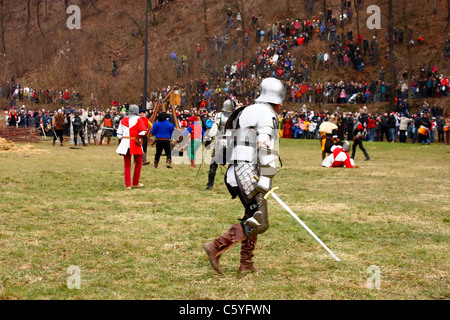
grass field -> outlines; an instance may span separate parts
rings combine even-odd
[[[52,145],[49,140],[35,145],[35,149],[21,152],[0,152],[0,299],[245,299],[285,300],[320,299],[449,299],[449,254],[450,245],[449,188],[450,148],[436,143],[429,146],[392,143],[364,143],[373,160],[364,163],[361,151],[357,150],[356,161],[361,167],[357,169],[322,169],[318,141],[281,140],[281,154],[284,166],[273,182],[281,188],[276,192],[342,261],[337,262],[286,212],[270,197],[269,202],[270,229],[260,237],[255,254],[256,265],[263,273],[241,275],[236,271],[239,264],[239,245],[225,253],[221,260],[223,275],[216,274],[205,257],[202,245],[220,235],[244,213],[238,199],[232,201],[223,182],[223,171],[219,170],[213,191],[205,191],[208,166],[204,164],[196,180],[197,169],[177,164],[173,170],[144,166],[140,181],[147,187],[128,191],[124,187],[122,158],[115,153],[116,139],[110,146],[92,146],[76,150]],[[81,281],[80,289],[69,289],[66,282],[71,275],[66,270],[73,265],[79,268]],[[366,282],[374,276],[367,271],[371,265],[380,270],[380,289],[369,289]],[[153,159],[155,148],[149,148],[149,160]]]

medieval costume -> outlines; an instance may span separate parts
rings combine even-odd
[[[107,143],[109,146],[112,135],[114,129],[111,115],[109,112],[109,110],[107,110],[107,112],[102,121],[103,123],[102,133],[101,136],[100,140],[99,145],[102,145],[104,137],[106,136],[107,138]]]
[[[190,141],[187,148],[188,157],[190,158],[191,167],[195,168],[196,155],[199,148],[201,147],[204,135],[204,131],[200,123],[198,123],[199,119],[195,116],[188,117],[189,124],[187,128],[183,133],[183,137],[184,136],[190,135]]]
[[[58,138],[60,139],[60,146],[64,146],[63,145],[64,123],[65,117],[61,109],[59,109],[53,120],[53,127],[54,131],[53,140],[53,144],[54,146]]]
[[[86,119],[87,136],[88,144],[91,144],[91,138],[92,136],[95,145],[97,144],[96,137],[96,136],[98,129],[98,125],[97,121],[92,114],[92,112],[90,111],[88,112],[88,116]]]
[[[122,119],[117,130],[117,136],[119,140],[119,145],[115,152],[118,153],[124,157],[124,175],[126,188],[131,190],[131,187],[139,188],[144,186],[143,184],[139,183],[142,166],[143,154],[142,146],[143,138],[147,132],[147,124],[143,118],[139,117],[139,107],[135,105],[131,105],[129,108],[129,116]],[[135,165],[132,184],[131,183],[131,156],[135,157],[134,158]]]
[[[77,138],[79,134],[84,147],[86,144],[84,138],[84,124],[80,116],[81,111],[80,109],[80,112],[74,112],[74,117],[73,115],[72,121],[73,137],[74,145],[77,146]]]
[[[332,154],[327,157],[323,160],[322,165],[324,167],[329,167],[336,168],[341,167],[350,168],[354,168],[355,166],[354,160],[352,159],[348,153],[349,148],[350,146],[348,142],[344,142],[344,146],[336,145],[331,147]]]
[[[222,112],[216,114],[213,124],[209,132],[209,136],[211,140],[206,142],[205,145],[207,147],[214,137],[216,140],[215,145],[213,150],[212,159],[209,170],[207,188],[205,189],[210,190],[213,188],[216,172],[219,165],[223,165],[227,163],[226,158],[227,157],[226,150],[226,137],[225,126],[227,121],[233,110],[233,102],[229,99],[224,102]]]
[[[327,154],[332,154],[331,147],[339,142],[338,135],[338,127],[336,124],[336,117],[332,115],[328,121],[324,121],[319,127],[319,131],[321,138],[321,142],[322,160],[324,160]]]
[[[281,106],[285,96],[285,88],[281,81],[274,78],[265,78],[261,84],[261,95],[255,100],[255,104],[235,110],[230,116],[226,124],[226,130],[232,130],[232,135],[228,145],[231,151],[230,162],[225,178],[225,183],[233,199],[239,197],[245,209],[245,214],[240,223],[233,224],[228,231],[213,241],[206,243],[204,247],[212,266],[218,273],[222,272],[219,263],[219,259],[222,254],[236,244],[241,241],[240,272],[253,271],[259,271],[254,267],[252,259],[257,240],[257,235],[265,232],[269,228],[267,203],[263,196],[272,188],[272,178],[278,173],[277,162],[279,158],[278,151],[278,133],[279,127],[277,111]]]
[[[352,154],[351,158],[354,159],[356,151],[356,147],[359,146],[359,147],[366,157],[364,161],[366,161],[370,160],[369,154],[368,154],[363,145],[363,141],[365,137],[364,132],[365,134],[365,130],[363,126],[359,121],[356,122],[354,126],[353,135],[353,139]]]

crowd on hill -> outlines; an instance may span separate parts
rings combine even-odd
[[[220,109],[224,101],[230,97],[239,104],[249,105],[257,95],[258,85],[263,77],[276,77],[285,84],[287,91],[286,101],[301,104],[306,111],[306,105],[312,103],[345,104],[355,103],[363,104],[388,102],[391,96],[392,90],[396,90],[393,114],[398,118],[402,115],[407,117],[416,110],[408,102],[408,72],[395,71],[399,83],[394,89],[386,77],[386,71],[382,66],[373,79],[362,81],[328,81],[319,78],[314,84],[312,74],[317,71],[352,67],[361,72],[367,55],[373,67],[379,63],[380,50],[377,37],[369,39],[361,34],[354,35],[351,28],[344,29],[353,18],[352,1],[342,1],[342,9],[335,12],[330,8],[325,13],[321,12],[315,17],[313,13],[314,1],[307,1],[306,6],[310,13],[311,19],[287,18],[285,22],[279,22],[263,25],[257,16],[252,16],[250,28],[254,33],[254,40],[259,44],[259,48],[250,58],[225,65],[223,70],[215,70],[199,79],[192,79],[184,83],[176,83],[173,87],[167,86],[151,92],[146,103],[140,96],[141,108],[150,113],[156,104],[165,100],[171,90],[177,90],[181,98],[176,106],[181,118],[185,114],[191,114],[199,112],[212,116]],[[70,90],[38,89],[17,83],[14,76],[10,81],[4,82],[0,87],[1,95],[10,101],[11,114],[10,119],[18,118],[14,126],[43,126],[45,129],[52,112],[44,109],[33,108],[34,105],[59,104],[64,110],[65,115],[70,117],[78,107],[86,113],[88,109],[97,112],[97,116],[120,109],[119,102],[113,100],[107,111],[103,111],[93,94],[86,100],[78,90]],[[449,77],[440,72],[436,65],[422,67],[411,76],[412,99],[438,98],[446,95],[450,88]],[[229,8],[226,12],[225,30],[223,35],[214,35],[210,42],[210,51],[220,54],[231,48],[228,36],[231,28],[237,27],[243,37],[243,45],[248,45],[248,30],[242,30],[242,16]],[[317,132],[312,134],[313,123],[307,130],[303,130],[302,115],[288,112],[284,116],[288,115],[292,120],[292,124],[286,123],[286,138],[315,137]],[[329,43],[329,51],[314,53],[308,61],[302,60],[298,61],[293,50],[306,45],[315,38]],[[174,50],[170,56],[173,67],[183,66],[187,58],[184,54],[178,59]],[[404,42],[405,31],[395,29],[395,41],[400,45]],[[231,41],[235,52],[241,38],[234,35]],[[374,122],[382,128],[383,115],[374,115]],[[369,140],[376,141],[380,136],[375,126]],[[200,58],[202,48],[197,44],[197,58]],[[357,2],[359,10],[363,9],[363,1]],[[412,30],[406,30],[407,38],[411,38]],[[19,105],[32,105],[29,109],[17,107]],[[447,40],[445,50],[445,58],[449,49]],[[441,114],[434,116],[437,124]],[[310,124],[318,120],[309,119]],[[421,115],[418,109],[416,116]],[[116,111],[118,118],[121,112]],[[364,125],[369,126],[368,120]]]

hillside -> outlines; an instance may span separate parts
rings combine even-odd
[[[138,102],[142,92],[144,57],[143,33],[145,29],[145,2],[133,0],[99,0],[95,1],[79,0],[67,1],[81,7],[81,30],[69,30],[66,25],[65,0],[41,0],[37,11],[36,1],[31,1],[29,24],[27,21],[27,0],[18,4],[12,0],[4,0],[3,9],[6,53],[0,59],[0,82],[5,83],[13,74],[19,83],[45,89],[67,89],[81,92],[85,101],[92,95],[98,99],[101,105],[108,105],[113,98],[122,102]],[[149,91],[156,90],[168,85],[185,84],[190,80],[204,76],[210,77],[213,70],[222,71],[225,64],[231,64],[243,57],[250,58],[262,43],[256,43],[254,31],[251,27],[251,16],[258,15],[260,27],[277,22],[285,22],[286,18],[294,19],[312,19],[323,10],[323,1],[315,1],[314,16],[310,17],[305,8],[306,1],[288,1],[247,0],[242,11],[244,26],[249,32],[249,45],[242,53],[242,39],[236,25],[230,31],[229,36],[238,35],[239,49],[234,53],[231,43],[221,59],[212,51],[207,37],[224,34],[227,7],[232,8],[235,17],[237,10],[233,3],[241,5],[241,1],[195,0],[172,0],[167,4],[155,6],[157,1],[153,1],[156,23],[149,26],[149,64],[148,83]],[[449,63],[443,59],[444,42],[448,34],[444,32],[447,22],[447,1],[439,1],[436,13],[421,1],[394,1],[394,18],[397,29],[403,28],[403,3],[407,3],[405,10],[409,25],[414,29],[413,40],[423,34],[426,44],[412,46],[413,68],[417,71],[420,66],[437,65],[440,73],[449,74]],[[364,37],[371,38],[376,35],[380,42],[380,62],[373,68],[368,62],[361,73],[353,69],[336,69],[331,73],[327,70],[314,72],[311,77],[314,83],[318,78],[327,81],[369,81],[376,79],[378,70],[382,66],[389,71],[389,59],[383,59],[387,46],[385,35],[387,31],[387,1],[374,0],[365,2],[364,10],[359,13],[360,30]],[[319,41],[316,35],[308,45],[296,48],[292,53],[299,60],[309,64],[312,53],[329,49],[329,42]],[[382,30],[370,30],[365,26],[369,15],[364,11],[368,4],[380,4],[382,15]],[[189,73],[180,72],[179,77],[171,63],[170,54],[174,50],[179,58],[184,54],[188,55]],[[400,73],[407,68],[406,44],[396,46],[396,64]],[[327,4],[336,12],[340,10],[341,0],[327,0]],[[345,26],[344,32],[351,28],[356,35],[356,12],[351,24]],[[117,61],[119,76],[113,77],[112,73],[113,61]],[[202,46],[201,58],[196,60],[196,48],[198,43]],[[207,31],[205,33],[204,2],[207,6]],[[37,12],[39,12],[39,28]]]

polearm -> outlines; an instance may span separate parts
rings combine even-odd
[[[265,200],[270,195],[286,210],[295,218],[308,232],[309,233],[331,254],[335,260],[340,261],[336,255],[315,235],[313,231],[311,231],[303,221],[285,204],[273,191],[279,188],[277,186],[268,192],[267,192],[268,193],[264,196]]]
[[[195,180],[199,174],[200,171],[203,163],[204,161],[205,156],[208,151],[208,147],[205,147],[205,150],[203,154],[201,163],[198,170],[197,171],[197,175],[196,173]]]

